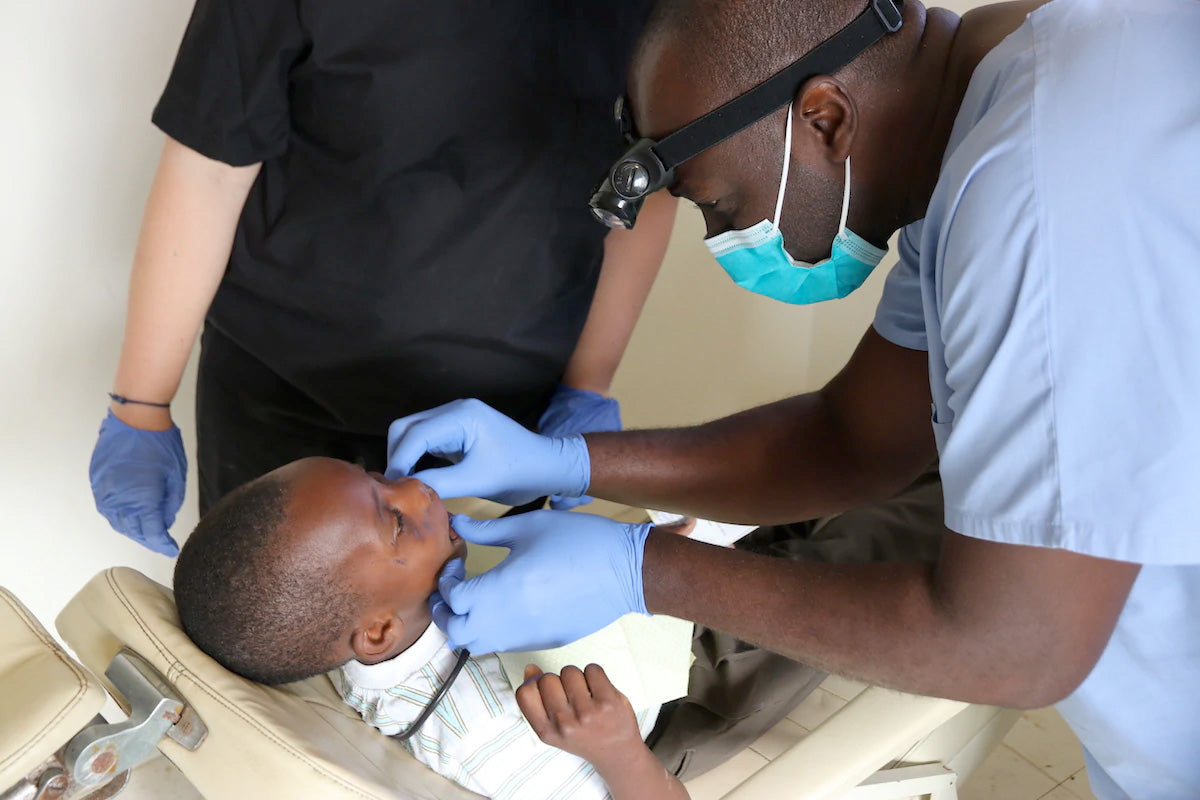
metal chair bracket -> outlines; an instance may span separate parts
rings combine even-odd
[[[153,666],[129,648],[121,648],[104,673],[129,708],[128,718],[122,722],[94,724],[82,730],[65,745],[64,758],[72,782],[83,788],[97,787],[152,757],[163,737],[167,736],[189,750],[195,750],[207,735],[207,729],[203,722]]]

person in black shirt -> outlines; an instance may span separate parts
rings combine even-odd
[[[299,457],[324,454],[383,470],[386,426],[392,419],[460,397],[478,397],[528,426],[557,435],[620,428],[617,403],[605,394],[670,237],[675,201],[665,195],[647,203],[636,231],[606,234],[586,208],[592,185],[623,147],[610,108],[623,89],[625,65],[649,2],[610,4],[364,2],[347,7],[310,0],[198,0],[153,120],[168,136],[148,202],[131,281],[125,336],[110,409],[92,457],[91,476],[97,506],[115,528],[160,553],[178,552],[167,531],[182,501],[187,461],[169,410],[196,333],[204,322],[197,388],[198,477],[202,512],[235,486]]]

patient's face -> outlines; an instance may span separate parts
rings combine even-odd
[[[296,461],[275,471],[290,484],[287,528],[293,548],[302,548],[305,556],[340,566],[341,573],[371,606],[391,610],[409,626],[423,630],[429,619],[427,598],[436,588],[439,573],[449,559],[465,555],[465,543],[451,530],[448,513],[436,493],[422,482],[407,477],[392,481],[341,460],[316,457]]]

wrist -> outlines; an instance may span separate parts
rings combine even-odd
[[[646,538],[641,565],[643,597],[648,613],[683,617],[695,611],[684,611],[680,602],[688,592],[687,583],[681,583],[674,568],[687,561],[687,551],[696,546],[707,547],[684,537],[654,529]]]
[[[686,793],[682,795],[675,794],[671,787],[676,780],[640,738],[629,741],[628,746],[620,748],[619,752],[608,754],[598,762],[589,760],[615,799],[620,800],[627,798],[662,798],[678,796],[687,797]]]
[[[564,379],[560,386],[569,390],[592,393],[605,398],[610,398],[611,385],[607,383],[584,381],[568,381]]]
[[[151,431],[166,431],[175,426],[169,409],[155,406],[148,406],[110,401],[109,409],[113,416],[129,427]]]
[[[558,438],[565,466],[564,473],[564,482],[569,478],[572,482],[553,494],[569,497],[580,497],[586,494],[590,484],[590,457],[587,444],[582,433]]]
[[[650,613],[646,604],[643,579],[643,568],[646,545],[649,534],[654,528],[653,523],[628,524],[630,552],[630,596],[628,600],[628,608],[629,612],[647,615]]]
[[[601,752],[593,752],[583,757],[596,768],[597,772],[611,788],[612,783],[617,782],[615,776],[639,772],[653,762],[657,767],[661,765],[642,739],[638,736],[631,736],[626,740],[606,748]]]

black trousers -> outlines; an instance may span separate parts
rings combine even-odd
[[[694,661],[689,674],[689,695],[665,706],[647,742],[669,771],[685,780],[701,775],[746,748],[780,721],[825,679],[827,673],[698,624],[693,634]],[[943,498],[936,464],[904,491],[884,503],[852,510],[827,520],[760,528],[738,542],[735,547],[776,557],[822,562],[933,561],[937,556],[943,532]]]
[[[330,415],[312,400],[213,329],[206,327],[203,335],[197,381],[196,413],[197,435],[197,465],[200,513],[204,514],[222,496],[238,486],[287,463],[307,456],[327,456],[357,463],[369,470],[382,471],[386,464],[386,430],[371,436],[347,433],[319,423]]]

